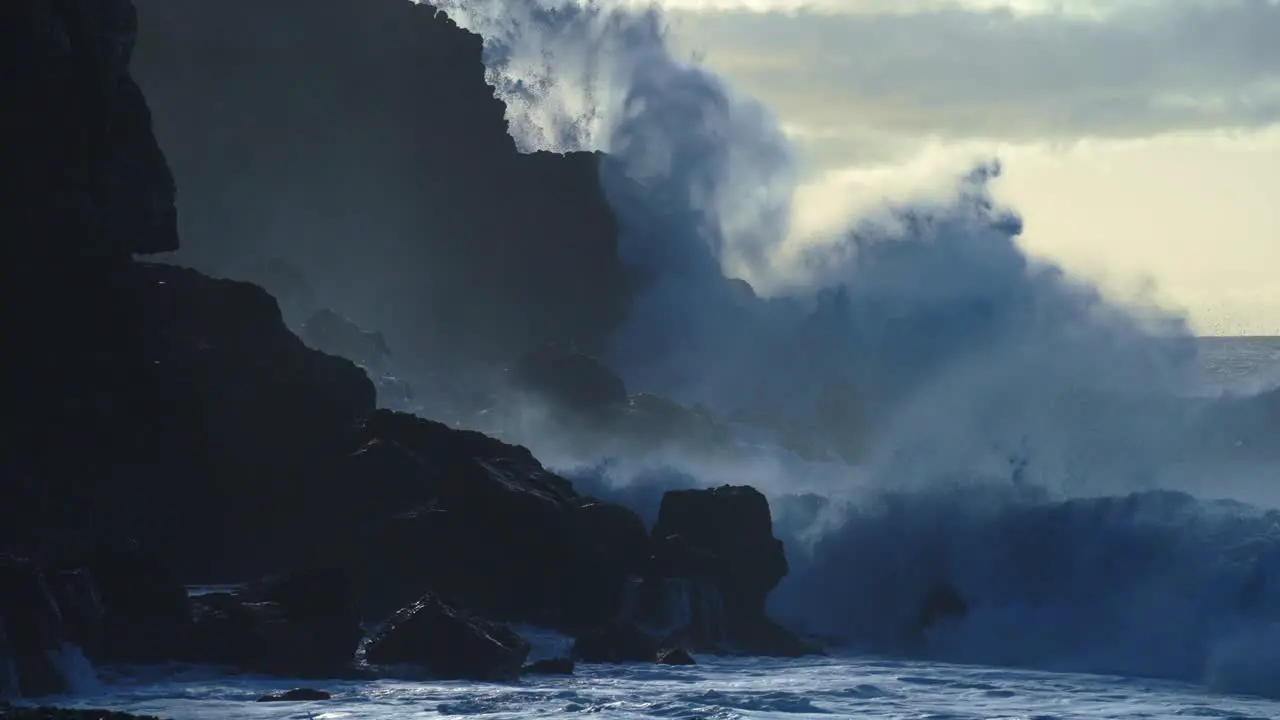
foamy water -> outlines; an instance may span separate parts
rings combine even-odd
[[[797,718],[810,716],[958,720],[985,718],[1271,718],[1280,716],[1280,702],[1241,696],[1212,695],[1193,685],[1103,676],[1062,674],[869,659],[824,659],[793,661],[701,658],[699,667],[675,668],[648,665],[580,666],[576,678],[532,679],[511,685],[440,682],[303,683],[255,678],[220,678],[189,671],[189,679],[117,685],[102,695],[69,699],[65,704],[81,707],[108,707],[178,719],[279,718],[349,719],[483,716],[493,718],[560,717],[599,715],[614,718]],[[255,703],[259,695],[299,685],[322,688],[334,694],[333,700],[301,703]]]

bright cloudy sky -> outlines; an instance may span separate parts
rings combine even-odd
[[[1202,333],[1280,333],[1280,42],[1280,0],[816,0],[665,0],[678,43],[702,54],[704,62],[774,109],[802,147],[808,161],[808,183],[801,196],[808,222],[818,225],[836,218],[823,216],[878,197],[928,188],[976,157],[1000,156],[1007,170],[998,188],[1001,198],[1024,215],[1028,250],[1090,276],[1121,298],[1142,292],[1188,311]]]

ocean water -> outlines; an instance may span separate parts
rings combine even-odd
[[[127,680],[91,695],[65,699],[62,704],[79,707],[106,707],[184,720],[270,719],[349,720],[433,717],[537,718],[584,717],[694,719],[837,717],[930,720],[1144,718],[1280,718],[1280,702],[1253,697],[1210,694],[1195,685],[1140,679],[859,658],[791,660],[701,658],[699,666],[671,668],[649,665],[581,666],[574,678],[533,678],[514,684],[396,681],[321,683],[243,677],[230,678],[193,668],[163,681]],[[333,700],[301,703],[256,703],[254,699],[265,693],[304,685],[332,692]]]
[[[416,679],[322,682],[225,674],[211,667],[171,667],[97,673],[81,667],[76,694],[39,701],[74,707],[102,707],[183,720],[243,718],[318,720],[429,717],[533,718],[601,715],[620,718],[905,718],[939,720],[979,718],[1280,718],[1280,615],[1234,615],[1232,597],[1253,578],[1271,576],[1275,548],[1280,547],[1280,515],[1224,507],[1187,519],[1187,506],[1154,498],[1100,513],[1086,506],[1038,521],[1061,524],[1058,535],[1035,534],[1040,568],[1062,581],[1044,586],[1069,606],[1049,602],[1040,615],[1002,613],[1000,623],[978,618],[950,640],[1008,656],[1008,662],[977,660],[970,664],[897,659],[837,650],[830,657],[793,660],[700,656],[698,667],[580,665],[575,677],[532,677],[509,685]],[[816,607],[841,606],[848,613],[892,613],[895,577],[874,574],[875,568],[915,566],[913,519],[890,516],[865,519],[862,541],[891,542],[899,552],[876,563],[853,557],[839,561],[865,585],[881,588],[870,594],[826,582],[831,598]],[[1228,392],[1245,392],[1269,386],[1280,369],[1280,338],[1212,338],[1203,340],[1200,360],[1206,385]],[[994,557],[1011,541],[997,529],[981,530],[982,519],[948,500],[956,538],[990,537],[965,549],[965,555]],[[333,700],[302,703],[256,703],[260,695],[303,685],[331,691]],[[1153,584],[1143,568],[1164,568],[1150,577],[1174,583],[1155,593],[1191,600],[1188,607],[1133,602],[1136,592]],[[1018,587],[1036,588],[1036,568],[996,558],[987,567]],[[1082,661],[1069,655],[1080,649],[1103,652],[1118,674],[1049,671],[1054,668],[1080,669]],[[568,639],[524,627],[535,647],[533,658],[564,655]],[[1233,639],[1212,623],[1227,618],[1251,623]],[[1177,556],[1156,562],[1150,540]],[[928,515],[929,506],[917,501],[901,511]],[[921,522],[946,535],[949,526],[926,518]],[[1162,626],[1175,641],[1152,640]],[[872,595],[889,604],[866,604]]]

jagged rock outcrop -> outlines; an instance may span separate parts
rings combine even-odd
[[[12,664],[19,694],[30,696],[50,695],[65,690],[67,680],[55,661],[65,639],[61,615],[52,591],[43,572],[32,562],[5,557],[0,563],[0,620],[4,629],[4,660]]]
[[[551,410],[578,416],[583,420],[597,422],[610,419],[610,415],[626,404],[628,399],[625,383],[609,368],[595,358],[569,349],[547,346],[532,351],[523,355],[507,369],[507,378],[514,390],[527,395],[536,402],[544,404]]]
[[[378,331],[365,330],[348,318],[330,309],[321,309],[312,314],[304,323],[300,335],[311,348],[351,360],[373,373],[382,373],[391,358],[392,353],[383,334]]]
[[[410,664],[419,666],[437,678],[491,681],[509,681],[518,679],[531,648],[528,642],[506,626],[484,620],[450,606],[435,595],[427,594],[412,604],[395,613],[371,640],[366,650],[367,661],[376,664]]]
[[[330,693],[319,690],[307,688],[295,688],[290,690],[266,695],[259,697],[256,702],[306,702],[328,700],[332,697]]]
[[[653,540],[672,551],[659,558],[667,564],[664,575],[705,579],[719,586],[725,598],[725,610],[731,621],[763,616],[766,597],[789,571],[781,540],[773,537],[771,512],[767,498],[755,488],[725,486],[710,489],[671,491],[664,495],[657,522],[652,531]],[[668,541],[677,537],[683,542],[678,546]]]
[[[7,280],[42,278],[30,270],[47,265],[82,267],[99,263],[121,263],[132,255],[177,249],[174,181],[153,134],[148,106],[128,70],[137,35],[137,13],[129,0],[103,0],[93,3],[60,3],[49,0],[13,0],[0,8],[0,37],[6,50],[0,71],[6,79],[3,112],[5,136],[0,153],[0,236],[5,237],[3,263]]]
[[[572,631],[595,626],[622,613],[623,587],[649,565],[650,543],[641,520],[631,511],[581,495],[564,479],[546,470],[527,449],[402,413],[375,410],[375,388],[363,370],[348,360],[310,348],[287,328],[276,300],[256,284],[209,277],[189,268],[135,261],[134,256],[175,247],[173,181],[151,133],[147,105],[126,71],[136,16],[126,0],[86,3],[16,0],[0,9],[0,44],[6,51],[19,131],[0,136],[4,183],[17,183],[0,208],[5,254],[0,280],[9,300],[3,331],[13,364],[1,375],[7,403],[0,410],[0,549],[31,559],[0,572],[1,658],[14,661],[24,695],[60,689],[66,679],[50,657],[74,639],[98,662],[222,661],[253,671],[323,675],[339,672],[359,641],[359,619],[387,613],[430,591],[492,619],[532,621]],[[397,38],[405,18],[427,32],[427,60],[479,55],[479,42],[418,8],[355,14]],[[504,152],[440,145],[460,186],[478,182]],[[247,581],[286,568],[339,566],[260,582],[238,592],[189,598],[183,584]],[[568,164],[545,157],[516,163],[530,174],[502,191],[539,185],[544,198]],[[433,217],[438,232],[492,239],[493,226],[472,230],[461,215]],[[729,571],[714,578],[748,593],[742,607],[752,608],[763,584]],[[484,123],[466,113],[441,112],[445,126]],[[531,210],[519,220],[531,227],[558,229],[556,215],[541,222]],[[703,521],[696,513],[673,525],[683,536],[703,538],[682,523]],[[491,160],[466,172],[470,149]],[[173,0],[174,13],[191,9],[184,0]],[[430,250],[448,261],[451,245]],[[716,532],[699,541],[718,549]]]
[[[325,303],[357,317],[374,318],[399,353],[439,367],[450,361],[500,363],[546,341],[575,341],[593,350],[625,312],[630,292],[616,252],[616,222],[598,186],[596,155],[520,154],[508,134],[504,106],[485,82],[481,40],[429,6],[402,0],[325,0],[299,5],[291,0],[138,0],[141,16],[137,74],[155,112],[157,131],[182,189],[183,256],[199,267],[238,277],[259,254],[279,255],[300,267]]]
[[[765,496],[750,486],[723,486],[707,489],[669,491],[663,496],[658,519],[652,531],[653,561],[644,584],[669,583],[673,577],[689,582],[697,592],[684,591],[688,629],[675,629],[695,645],[706,643],[709,633],[702,625],[722,612],[723,637],[728,647],[745,653],[790,656],[807,654],[814,651],[768,618],[764,610],[767,596],[789,571],[782,541],[773,536],[770,504]],[[713,586],[717,613],[708,612],[705,598],[707,585]]]
[[[221,664],[252,671],[294,677],[328,677],[349,674],[359,644],[364,635],[356,602],[355,589],[348,575],[340,570],[320,569],[304,572],[292,572],[269,577],[241,591],[208,593],[190,598],[195,611],[192,625],[179,650],[179,658],[197,662]]]
[[[497,619],[530,621],[563,628],[595,622],[618,612],[626,577],[639,572],[644,563],[645,529],[638,517],[628,510],[578,495],[568,481],[545,470],[526,448],[506,444],[480,433],[454,430],[442,424],[401,413],[378,411],[363,421],[361,447],[341,468],[354,484],[398,478],[412,487],[377,520],[359,528],[351,539],[341,538],[333,553],[360,575],[376,611],[388,612],[425,590],[433,590],[467,608]]]

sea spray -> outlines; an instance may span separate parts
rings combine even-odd
[[[610,360],[633,389],[656,392],[779,432],[805,432],[834,448],[841,462],[817,462],[745,442],[740,458],[559,458],[556,466],[593,470],[594,490],[643,501],[638,484],[752,482],[778,501],[810,492],[823,499],[823,507],[782,525],[794,571],[772,599],[773,610],[877,652],[922,652],[945,659],[1202,678],[1226,687],[1241,676],[1238,629],[1262,622],[1240,603],[1254,577],[1268,578],[1273,516],[1238,504],[1214,504],[1160,488],[1178,487],[1204,497],[1231,491],[1214,483],[1214,457],[1201,444],[1202,410],[1177,401],[1193,384],[1194,342],[1182,317],[1109,303],[1092,285],[1022,251],[1019,216],[995,204],[990,189],[1000,163],[984,163],[957,181],[950,198],[896,201],[826,237],[796,237],[789,224],[795,186],[794,154],[769,112],[708,71],[671,53],[658,11],[565,0],[441,0],[440,4],[486,38],[488,75],[507,104],[513,133],[524,148],[603,149],[602,183],[621,225],[620,254],[644,282],[627,321],[614,335]],[[921,615],[920,605],[940,593],[958,598],[947,617]]]

